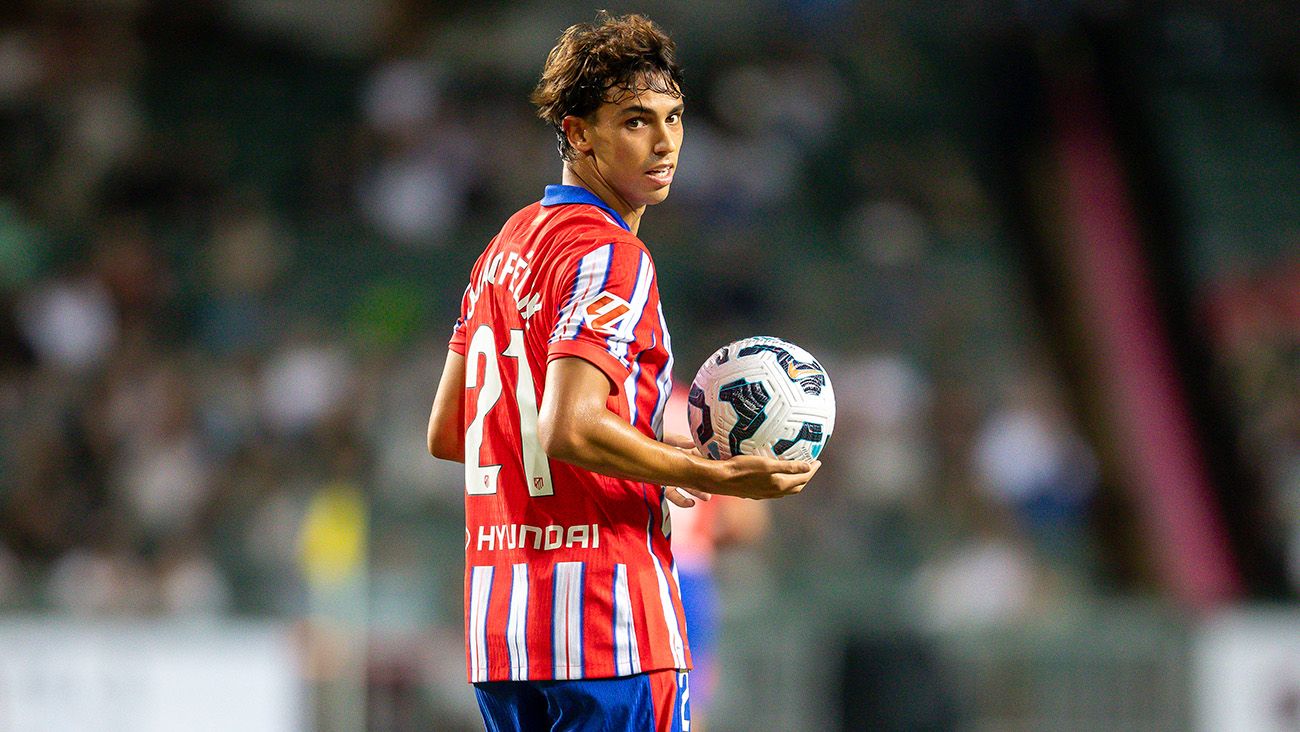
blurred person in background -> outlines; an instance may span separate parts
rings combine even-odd
[[[685,508],[713,493],[768,499],[798,493],[819,465],[747,456],[719,463],[661,441],[663,407],[670,392],[672,358],[651,257],[636,235],[645,208],[667,198],[682,141],[684,99],[674,43],[643,16],[601,14],[596,23],[568,27],[550,54],[532,100],[556,132],[563,161],[563,185],[547,187],[545,198],[513,215],[474,266],[431,412],[428,435],[432,455],[466,463],[466,621],[468,672],[489,730],[587,727],[672,730],[690,729],[687,671],[692,667],[670,545],[669,500]]]
[[[674,557],[676,561],[694,667],[691,674],[691,727],[694,732],[702,731],[715,695],[721,671],[718,650],[721,640],[723,608],[715,571],[715,556],[719,550],[755,545],[767,534],[771,520],[767,503],[728,496],[717,496],[692,508],[670,507]],[[664,416],[665,431],[671,435],[689,435],[687,412],[688,388],[680,386],[673,389]]]

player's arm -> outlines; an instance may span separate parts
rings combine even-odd
[[[433,403],[427,433],[429,451],[434,457],[463,463],[465,459],[463,422],[464,418],[465,374],[465,357],[449,350]]]
[[[553,359],[548,365],[542,402],[539,411],[539,435],[543,449],[549,456],[601,474],[664,485],[681,486],[718,494],[754,498],[773,498],[799,493],[820,466],[818,462],[786,461],[754,456],[739,456],[727,461],[712,461],[693,453],[649,438],[605,407],[612,383],[597,366],[575,356]]]

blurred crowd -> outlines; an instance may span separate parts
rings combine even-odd
[[[445,50],[469,43],[453,22],[396,34],[377,56],[359,61],[263,36],[231,15],[38,6],[7,24],[0,38],[1,270],[4,338],[0,603],[7,607],[88,613],[303,613],[308,604],[301,554],[302,519],[315,490],[341,483],[362,489],[374,514],[371,565],[378,619],[405,628],[458,623],[458,471],[429,459],[421,448],[425,413],[460,283],[493,226],[555,179],[560,168],[547,134],[523,100],[549,41],[525,59],[458,57]],[[1040,345],[998,213],[959,140],[975,117],[927,118],[961,82],[887,17],[839,7],[844,22],[878,40],[868,58],[801,43],[796,29],[755,22],[733,29],[753,41],[753,53],[738,54],[689,31],[678,35],[688,69],[691,131],[671,203],[651,213],[643,233],[657,254],[683,380],[718,343],[766,331],[803,343],[831,365],[842,415],[817,492],[782,507],[782,540],[801,557],[822,553],[856,584],[855,565],[876,567],[880,593],[904,597],[940,625],[1002,620],[1029,611],[1047,594],[1098,588],[1087,520],[1099,474]],[[310,92],[335,97],[302,104],[292,81],[325,77]],[[915,119],[896,131],[883,126],[898,117]]]
[[[418,3],[375,3],[365,41],[332,47],[310,2],[273,24],[239,9],[257,3],[31,3],[0,10],[0,609],[81,614],[303,615],[310,604],[302,534],[311,499],[334,485],[360,490],[369,510],[369,614],[377,630],[418,637],[440,627],[454,649],[460,626],[460,466],[435,462],[423,448],[427,412],[467,269],[498,225],[560,174],[551,136],[525,102],[546,51],[565,24],[589,18],[589,9],[547,5],[430,11]],[[775,505],[773,540],[760,552],[779,585],[841,588],[885,614],[938,630],[1008,622],[1078,599],[1126,590],[1098,543],[1098,506],[1113,494],[1047,347],[1000,194],[981,173],[989,151],[971,37],[995,37],[1016,20],[974,6],[771,2],[771,14],[731,12],[711,27],[689,3],[662,3],[647,10],[676,36],[687,69],[688,132],[673,197],[648,215],[641,232],[655,254],[682,381],[722,342],[766,332],[802,344],[827,364],[839,398],[839,421],[813,491]],[[1224,283],[1214,331],[1240,381],[1247,438],[1294,489],[1300,476],[1295,269]],[[317,33],[285,34],[295,21]]]

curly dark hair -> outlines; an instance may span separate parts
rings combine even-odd
[[[633,14],[616,17],[600,10],[594,23],[578,23],[566,29],[548,55],[540,80],[530,97],[539,117],[554,129],[560,154],[564,160],[571,161],[577,157],[563,130],[562,121],[567,116],[589,117],[602,103],[619,101],[611,93],[642,88],[676,97],[683,97],[681,71],[675,57],[675,44],[656,24],[644,16]]]

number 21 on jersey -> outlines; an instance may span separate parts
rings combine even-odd
[[[502,464],[484,464],[483,453],[484,422],[488,413],[499,405],[503,393],[502,360],[513,360],[517,374],[514,399],[507,398],[500,408],[514,410],[513,418],[506,421],[517,425],[523,472],[530,496],[553,496],[553,485],[547,457],[541,448],[538,436],[538,409],[532,372],[526,355],[523,329],[510,329],[509,344],[502,353],[497,353],[495,336],[490,326],[481,324],[471,338],[466,361],[466,389],[477,389],[475,414],[465,432],[465,464],[466,492],[471,495],[489,495],[497,493]],[[481,385],[478,376],[480,355],[485,359]]]

